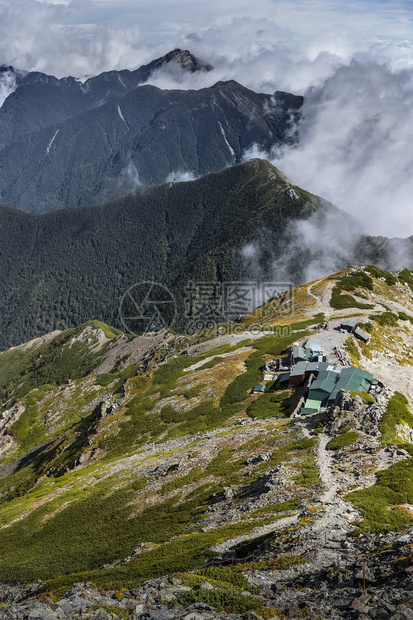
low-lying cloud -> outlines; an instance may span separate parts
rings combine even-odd
[[[0,70],[0,107],[1,107],[6,98],[15,90],[16,86],[16,75],[13,71],[9,70]]]
[[[187,182],[196,180],[198,178],[193,172],[189,171],[180,171],[176,170],[178,171],[173,171],[167,176],[166,181],[166,182],[170,182],[174,183],[179,182]]]
[[[369,234],[384,234],[388,236],[405,236],[413,234],[413,176],[410,172],[413,168],[413,68],[394,72],[387,66],[376,63],[352,61],[349,66],[340,68],[319,87],[311,88],[306,92],[302,119],[298,128],[299,143],[294,149],[285,148],[268,155],[278,165],[294,183],[332,202],[361,221]]]

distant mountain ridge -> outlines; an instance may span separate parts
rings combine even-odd
[[[338,269],[366,255],[370,262],[382,266],[392,265],[394,248],[404,248],[407,267],[412,263],[412,240],[387,240],[363,237],[344,214],[327,202],[291,185],[275,167],[263,160],[251,160],[187,183],[168,183],[138,190],[122,198],[100,206],[61,210],[41,215],[28,214],[6,206],[0,207],[0,349],[17,344],[53,330],[74,326],[95,317],[120,327],[119,306],[122,296],[132,285],[142,281],[156,281],[168,286],[180,300],[189,280],[208,282],[255,281],[273,281],[282,277],[299,284],[305,280],[308,267],[320,255],[320,243],[305,245],[300,234],[300,224],[312,223],[313,239],[323,238],[322,227],[326,218],[335,218],[337,233],[335,241],[339,246],[344,229],[353,241],[336,257],[330,257],[330,265]],[[252,244],[256,251],[252,257],[241,251]]]
[[[283,253],[288,244],[290,223],[332,209],[320,199],[291,186],[271,164],[262,160],[252,160],[188,183],[171,183],[140,189],[116,201],[100,206],[61,210],[41,215],[32,215],[4,206],[0,207],[0,348],[28,340],[45,332],[72,326],[94,317],[120,326],[118,310],[122,295],[135,283],[148,280],[162,282],[179,296],[190,279],[217,282],[251,278],[250,266],[242,259],[241,248],[265,230],[269,253],[260,261],[269,278],[273,256]],[[304,276],[297,261],[294,267],[297,279]]]
[[[0,111],[0,125],[2,129],[0,147],[26,133],[39,130],[76,115],[78,113],[103,104],[143,84],[157,71],[176,65],[182,70],[192,73],[211,70],[212,66],[204,63],[186,50],[177,49],[133,71],[127,70],[115,70],[104,72],[83,82],[71,76],[60,78],[37,71],[26,72],[7,65],[0,66],[0,81],[3,74],[13,78],[19,90],[17,96],[13,93]],[[45,104],[47,113],[41,113],[41,104]],[[46,105],[50,97],[50,106]],[[54,87],[59,88],[56,93]]]
[[[18,89],[6,99],[0,111],[0,201],[29,212],[43,212],[65,207],[72,207],[102,203],[126,194],[139,185],[149,185],[163,183],[170,174],[189,173],[197,177],[241,162],[245,152],[257,144],[266,150],[277,144],[294,142],[291,131],[304,99],[281,91],[272,95],[258,94],[233,81],[216,83],[213,87],[197,90],[164,90],[143,84],[155,71],[173,66],[189,72],[208,71],[212,68],[185,51],[176,50],[134,71],[111,71],[90,79],[83,84],[73,78],[59,79],[36,73],[18,77]]]
[[[175,64],[185,71],[192,73],[199,71],[209,71],[213,69],[212,65],[205,63],[196,57],[187,50],[175,49],[145,65],[141,66],[135,70],[115,70],[107,71],[92,77],[83,82],[75,77],[71,76],[60,78],[37,71],[25,71],[14,67],[10,65],[0,65],[0,79],[3,74],[8,74],[13,76],[18,87],[39,84],[50,84],[65,87],[76,87],[80,86],[84,93],[96,90],[98,85],[104,82],[116,84],[116,81],[120,82],[123,88],[133,88],[140,84],[144,83],[152,76],[154,72],[166,67],[166,66]]]

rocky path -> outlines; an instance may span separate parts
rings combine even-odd
[[[309,295],[317,301],[317,305],[314,311],[313,310],[314,314],[323,312],[327,320],[334,311],[330,304],[332,290],[336,282],[327,283],[324,289],[319,291],[317,295],[313,291],[313,287],[320,284],[319,279],[312,284],[308,287],[307,291]]]
[[[326,504],[329,504],[337,497],[338,487],[337,481],[332,470],[332,464],[333,460],[327,449],[327,445],[330,441],[330,437],[324,433],[319,435],[319,443],[317,449],[317,455],[320,480],[324,486],[325,490],[319,500]]]
[[[352,522],[361,517],[352,506],[339,497],[341,486],[333,470],[333,457],[327,449],[327,445],[331,438],[325,433],[320,433],[317,450],[317,458],[320,481],[324,486],[315,508],[319,508],[315,521],[307,527],[302,529],[302,541],[294,548],[293,553],[307,553],[311,562],[308,566],[307,570],[313,570],[314,566],[321,568],[332,564],[343,565],[347,564],[347,556],[344,542],[348,534],[354,529]]]

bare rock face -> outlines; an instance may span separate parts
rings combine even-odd
[[[184,70],[193,73],[199,71],[209,71],[214,68],[210,65],[205,63],[193,55],[187,50],[175,49],[164,56],[138,69],[137,71],[143,74],[144,70],[148,73],[148,77],[156,71],[165,67],[171,63],[175,63],[180,66]]]

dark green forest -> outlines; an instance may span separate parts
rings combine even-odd
[[[252,266],[244,262],[239,249],[250,240],[262,241],[269,250],[260,256],[261,265],[253,267],[262,271],[261,276],[270,278],[273,259],[288,243],[290,233],[288,223],[298,218],[306,218],[316,211],[324,212],[327,208],[321,200],[297,188],[295,196],[291,196],[290,186],[275,168],[263,160],[253,160],[189,183],[170,183],[138,190],[120,199],[102,206],[60,210],[42,215],[30,215],[6,206],[0,206],[0,348],[4,349],[55,329],[73,327],[91,319],[98,319],[119,327],[118,307],[122,296],[129,287],[139,281],[154,280],[170,287],[179,296],[189,280],[220,281],[251,277]],[[300,276],[299,260],[296,265],[298,280]]]

